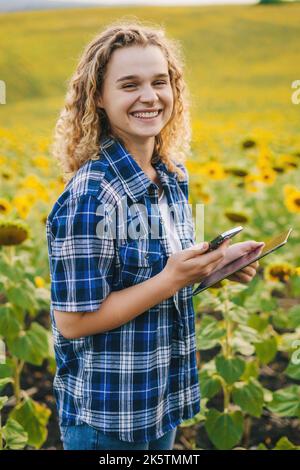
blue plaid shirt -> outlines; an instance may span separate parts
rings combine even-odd
[[[70,425],[86,423],[117,439],[132,442],[143,442],[157,439],[183,421],[191,418],[200,411],[200,392],[196,359],[195,322],[192,298],[192,285],[182,288],[173,296],[156,305],[125,324],[106,332],[70,340],[61,335],[57,328],[53,313],[54,309],[65,312],[97,311],[105,298],[113,291],[123,289],[146,280],[159,273],[165,266],[171,251],[164,225],[158,207],[158,188],[147,176],[118,139],[109,136],[101,139],[99,159],[89,160],[77,171],[57,200],[47,218],[47,236],[51,284],[51,318],[57,367],[53,386],[61,425]],[[195,243],[192,214],[188,201],[188,174],[182,163],[175,163],[185,172],[186,178],[180,182],[176,173],[169,172],[160,159],[154,164],[167,198],[169,207],[173,206],[176,227],[183,249]],[[127,224],[133,223],[145,228],[145,220],[141,216],[141,211],[131,210],[139,204],[146,206],[146,220],[158,222],[159,238],[142,235],[139,239],[119,236],[124,226],[124,200],[126,201],[125,220]],[[96,230],[103,221],[110,227],[116,227],[118,236],[97,236]],[[109,207],[108,212],[98,208]]]

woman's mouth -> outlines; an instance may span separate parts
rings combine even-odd
[[[129,113],[131,116],[141,121],[147,121],[152,122],[153,121],[161,114],[162,110],[161,108],[159,111],[153,112],[133,113]]]

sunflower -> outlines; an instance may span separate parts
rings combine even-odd
[[[245,212],[237,211],[226,211],[224,214],[227,218],[228,219],[233,222],[243,223],[247,223],[249,220],[249,218]]]
[[[0,166],[3,166],[7,164],[7,158],[5,156],[1,155],[0,156]]]
[[[42,155],[36,155],[38,156],[34,156],[32,159],[33,164],[38,168],[42,169],[42,170],[46,171],[49,169],[50,163],[49,159],[46,156]]]
[[[245,139],[242,143],[242,148],[246,149],[255,147],[256,145],[256,143],[254,139],[248,138],[250,139]]]
[[[218,180],[222,180],[226,178],[226,175],[225,171],[223,167],[219,162],[215,161],[211,161],[203,165],[199,168],[199,172],[204,175],[210,177],[211,179]]]
[[[276,263],[272,263],[268,265],[265,269],[264,274],[264,278],[269,281],[278,281],[283,283],[288,281],[291,276],[295,273],[295,268],[290,264],[286,262],[278,262]]]
[[[191,189],[192,195],[197,199],[195,200],[200,200],[205,203],[210,203],[211,201],[211,195],[205,191],[203,190],[203,186],[201,182],[194,182],[192,185]]]
[[[29,229],[27,225],[20,221],[12,220],[0,220],[0,245],[4,245],[8,246],[21,244],[28,238],[29,234]]]
[[[231,174],[234,176],[240,177],[242,178],[247,176],[248,175],[248,171],[246,169],[238,167],[235,167],[231,166],[233,167],[228,167],[225,169],[225,173],[230,174]]]
[[[195,175],[199,174],[199,163],[194,161],[188,160],[186,163],[186,167],[188,171],[191,175]]]
[[[260,173],[258,176],[259,181],[263,182],[263,183],[271,185],[272,184],[273,184],[276,179],[277,174],[276,173],[271,167],[264,167],[266,168],[262,168]]]
[[[12,209],[12,204],[11,206],[10,202],[3,198],[0,198],[0,214],[4,215],[10,213]]]
[[[283,166],[277,165],[273,165],[272,168],[276,173],[284,173],[285,171],[285,167]]]
[[[300,191],[298,190],[285,195],[284,201],[285,205],[290,212],[295,213],[300,213]]]
[[[296,193],[298,192],[298,188],[295,186],[289,184],[285,184],[283,188],[283,190],[285,197],[291,195],[292,193]]]
[[[41,288],[45,286],[45,282],[43,278],[40,276],[36,276],[35,275],[34,280],[36,287]]]
[[[271,160],[269,156],[267,155],[261,155],[257,158],[256,163],[257,167],[262,171],[266,169],[270,168],[271,162]]]
[[[38,148],[40,152],[46,152],[48,150],[50,143],[50,141],[48,137],[41,137],[38,141]]]
[[[297,157],[290,155],[283,155],[279,157],[279,164],[285,167],[285,169],[289,169],[298,168],[299,164]]]
[[[258,190],[257,182],[259,181],[257,175],[252,174],[248,174],[244,179],[245,187],[246,191],[250,193],[253,192],[257,192]]]
[[[23,188],[32,190],[39,190],[43,189],[43,185],[41,181],[38,177],[38,176],[34,174],[30,174],[24,178],[20,186]]]
[[[6,180],[12,180],[14,178],[15,174],[14,172],[7,168],[8,169],[3,170],[1,173],[1,177]]]
[[[13,204],[15,207],[20,217],[24,219],[27,217],[34,202],[32,199],[32,195],[24,194],[16,194],[13,200]]]

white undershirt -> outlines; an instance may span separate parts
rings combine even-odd
[[[172,253],[177,252],[182,250],[182,248],[180,240],[176,230],[173,218],[170,213],[168,204],[166,196],[164,190],[158,200],[159,208],[164,224],[168,239],[171,247]]]

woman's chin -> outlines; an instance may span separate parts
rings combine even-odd
[[[145,139],[149,138],[154,137],[159,134],[160,130],[154,130],[152,131],[148,130],[147,132],[135,131],[130,133],[136,138]]]

